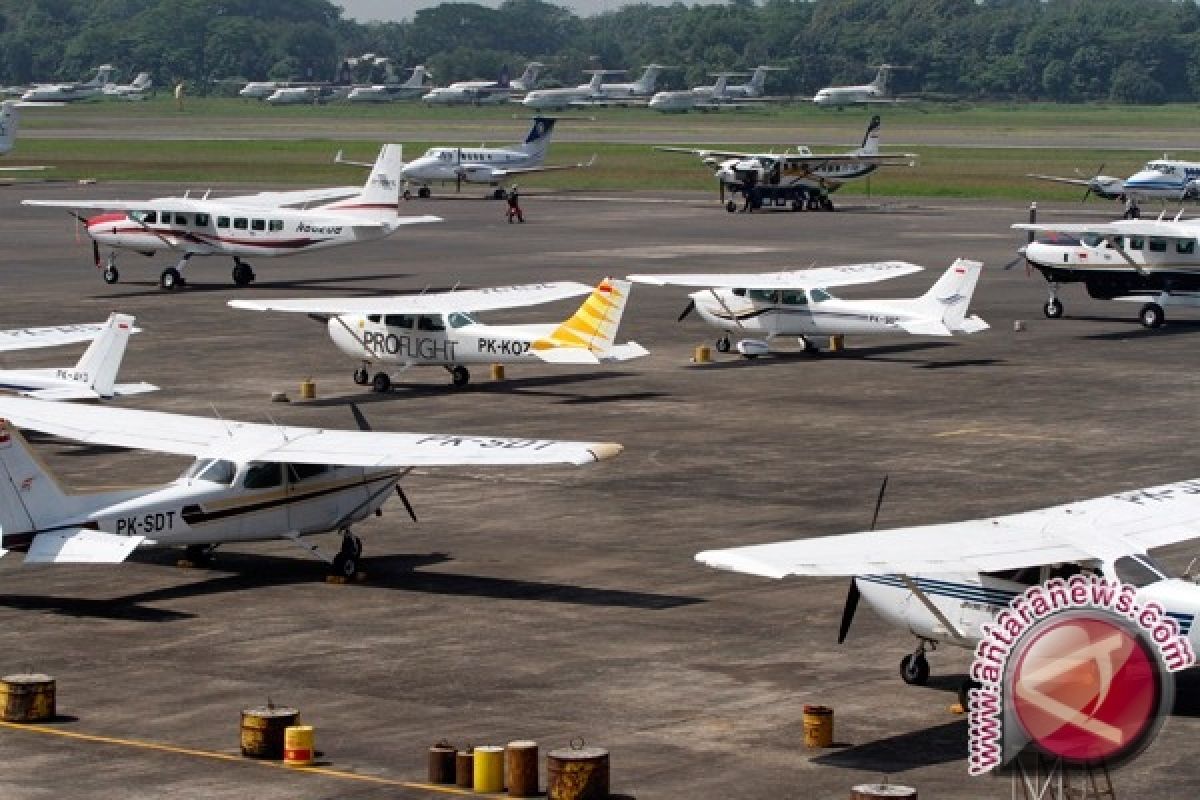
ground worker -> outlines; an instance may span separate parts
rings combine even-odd
[[[510,224],[514,222],[514,217],[519,224],[525,222],[522,210],[519,204],[518,186],[514,184],[506,195],[507,207],[507,219]]]

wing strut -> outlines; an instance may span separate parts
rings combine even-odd
[[[965,642],[966,638],[950,621],[945,615],[918,586],[914,580],[906,575],[902,574],[898,576],[920,602],[943,626],[949,635],[960,643]]]

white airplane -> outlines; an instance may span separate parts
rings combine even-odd
[[[420,95],[427,90],[427,82],[432,76],[423,65],[418,65],[413,68],[412,74],[404,82],[352,87],[345,99],[350,102],[389,102],[395,100],[411,99]]]
[[[129,337],[135,330],[133,316],[113,313],[98,335],[92,334],[92,343],[74,367],[38,369],[0,369],[0,389],[45,400],[96,400],[155,391],[159,388],[148,383],[126,384],[115,383]],[[41,329],[46,332],[38,336],[40,343],[31,345],[29,337],[17,336],[5,344],[16,345],[1,349],[17,349],[21,347],[58,345],[72,341],[71,332],[60,328],[61,333],[55,334],[53,329]],[[9,331],[4,334],[23,333]]]
[[[101,95],[105,86],[110,83],[115,69],[112,65],[104,65],[97,67],[94,76],[86,82],[80,83],[46,84],[36,85],[21,95],[21,100],[25,102],[38,103],[47,102],[64,103],[93,98]]]
[[[894,97],[890,91],[890,80],[892,72],[903,69],[911,69],[911,67],[883,64],[878,66],[875,78],[869,84],[846,86],[831,86],[820,89],[811,99],[814,104],[825,107],[843,107],[848,105],[869,104],[895,104],[905,102],[915,102],[915,99]]]
[[[593,289],[582,283],[557,282],[395,297],[321,298],[287,300],[229,301],[229,305],[241,309],[303,313],[327,321],[328,334],[338,349],[361,364],[353,373],[354,382],[387,393],[394,382],[387,371],[370,372],[377,365],[405,370],[414,366],[442,366],[451,374],[453,387],[465,386],[471,377],[467,365],[501,363],[598,364],[624,361],[649,354],[635,342],[616,345],[616,335],[631,288],[627,281],[606,279]],[[589,297],[570,318],[558,324],[493,325],[476,322],[471,313],[536,305],[589,293]]]
[[[1140,602],[1157,601],[1199,651],[1200,627],[1193,624],[1200,609],[1200,587],[1190,580],[1172,578],[1146,554],[1151,549],[1194,539],[1200,524],[1200,480],[1190,480],[1004,516],[882,531],[871,531],[701,552],[695,560],[713,567],[778,579],[790,576],[852,576],[839,631],[838,643],[844,640],[861,597],[888,622],[911,633],[919,640],[916,650],[901,661],[901,678],[908,684],[924,684],[930,673],[926,651],[944,643],[972,649],[981,639],[981,629],[1018,594],[1053,577],[1065,577],[1085,570],[1138,587]]]
[[[861,145],[857,150],[840,153],[818,154],[803,146],[783,154],[657,146],[660,151],[686,153],[698,156],[713,170],[718,182],[721,201],[729,212],[738,209],[734,199],[725,200],[725,191],[744,192],[748,181],[752,180],[761,199],[779,204],[790,203],[793,210],[814,209],[833,210],[834,206],[829,195],[848,181],[865,177],[880,167],[900,165],[915,166],[917,154],[884,154],[879,151],[881,120],[877,114],[869,122]]]
[[[613,74],[623,74],[625,70],[589,70],[584,72],[593,76],[589,83],[570,88],[548,89],[529,91],[521,102],[527,107],[540,110],[613,105],[627,105],[647,100],[654,95],[659,73],[671,67],[655,64],[647,65],[639,79],[633,82],[603,83],[603,76]]]
[[[51,200],[23,200],[24,205],[97,210],[104,212],[81,220],[93,242],[94,260],[106,283],[116,283],[119,278],[114,249],[128,249],[150,256],[161,249],[180,253],[179,262],[160,273],[160,287],[171,290],[184,284],[183,271],[192,256],[224,255],[234,258],[233,283],[244,287],[255,280],[255,273],[242,257],[278,257],[387,237],[404,225],[441,221],[435,216],[397,216],[401,159],[400,145],[384,145],[364,186],[261,193],[216,199],[186,196],[133,201]],[[98,247],[102,244],[113,249],[102,264]]]
[[[816,352],[817,344],[807,337],[869,333],[902,333],[937,336],[979,332],[990,327],[980,317],[966,315],[983,264],[958,258],[926,293],[915,298],[891,299],[843,300],[828,293],[830,287],[871,283],[921,271],[923,267],[902,261],[879,262],[756,274],[717,274],[629,275],[628,280],[638,283],[708,288],[692,293],[679,321],[695,310],[706,323],[724,331],[715,346],[722,354],[733,349],[748,358],[769,354],[769,339],[782,336],[797,336],[807,352]],[[732,345],[730,334],[745,336]]]
[[[13,100],[7,100],[0,103],[0,156],[8,154],[14,147],[19,124],[19,113],[17,109],[24,103]],[[46,166],[6,166],[0,168],[0,172],[15,172],[42,171],[51,168]]]
[[[603,75],[610,73],[602,70],[592,70],[585,73],[592,75],[589,83],[571,87],[530,90],[519,102],[526,107],[538,111],[567,109],[575,102],[602,98]]]
[[[361,431],[260,424],[159,412],[89,406],[68,407],[22,398],[0,398],[0,445],[0,548],[26,551],[26,563],[120,563],[138,546],[186,546],[190,560],[204,562],[217,544],[287,539],[331,565],[335,574],[356,576],[363,546],[351,527],[379,510],[394,489],[416,520],[398,483],[411,469],[443,466],[502,467],[559,464],[585,465],[619,454],[619,444],[450,434],[373,432],[355,408]],[[159,486],[81,494],[64,491],[17,430],[18,426],[85,443],[191,456],[197,461],[175,481]],[[342,549],[332,557],[300,537],[332,531],[342,532]]]
[[[131,83],[127,84],[108,83],[101,89],[105,96],[128,101],[138,101],[148,99],[153,88],[153,82],[149,72],[139,72]]]
[[[503,68],[498,78],[493,81],[479,80],[456,82],[444,87],[433,88],[421,98],[424,103],[435,105],[452,105],[506,103],[514,92],[528,92],[536,86],[539,71],[545,65],[535,61],[527,64],[523,73],[518,79],[509,80],[507,67]]]
[[[475,147],[431,147],[424,155],[405,164],[399,173],[408,185],[416,185],[418,197],[426,198],[431,195],[430,183],[454,181],[458,189],[463,182],[496,186],[511,181],[514,177],[530,173],[589,167],[592,162],[560,165],[544,165],[557,118],[538,116],[533,118],[529,132],[522,143],[499,148]],[[498,187],[494,193],[497,197],[503,196],[504,190]]]
[[[1096,174],[1089,178],[1079,177],[1074,178],[1028,173],[1027,177],[1085,187],[1084,200],[1093,194],[1106,199],[1119,199],[1126,202],[1125,218],[1140,218],[1140,203],[1145,200],[1158,200],[1166,203],[1200,199],[1200,162],[1171,159],[1165,155],[1161,159],[1148,162],[1134,174],[1124,179],[1102,174],[1103,164],[1099,167]]]
[[[1030,266],[1038,270],[1049,283],[1049,297],[1043,307],[1044,314],[1051,319],[1063,317],[1064,307],[1058,295],[1060,283],[1082,282],[1092,298],[1142,304],[1138,318],[1146,328],[1159,328],[1166,320],[1165,309],[1171,307],[1200,308],[1200,220],[1184,220],[1177,216],[1173,219],[1132,219],[1101,223],[1067,224],[1016,224],[1011,227],[1031,233],[1031,241],[1017,251]]]
[[[717,80],[712,86],[698,86],[688,90],[656,92],[647,107],[665,113],[681,113],[694,109],[705,111],[754,107],[767,100],[764,95],[767,72],[785,70],[782,68],[760,65],[753,72],[750,81],[740,84],[728,84],[728,79],[746,73],[728,72],[711,73]]]

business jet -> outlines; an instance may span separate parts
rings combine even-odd
[[[589,83],[567,88],[541,89],[528,92],[520,102],[527,107],[536,110],[565,109],[571,107],[590,107],[610,105],[627,105],[640,101],[646,101],[654,95],[659,74],[668,67],[652,63],[646,67],[641,77],[635,82],[603,83],[604,75],[623,74],[625,70],[588,70],[584,72],[592,76]]]
[[[790,576],[852,576],[837,639],[844,642],[861,597],[886,621],[918,638],[915,651],[901,660],[900,675],[907,684],[924,684],[931,673],[926,653],[942,643],[972,649],[982,638],[982,629],[1019,594],[1054,577],[1065,577],[1084,571],[1136,586],[1142,607],[1156,601],[1196,650],[1200,650],[1200,626],[1193,625],[1200,608],[1200,587],[1190,580],[1173,578],[1147,554],[1150,549],[1195,539],[1200,521],[1200,480],[1190,480],[999,517],[881,531],[871,531],[701,552],[694,557],[702,564],[737,572],[780,579]]]
[[[713,111],[725,109],[740,109],[758,106],[769,99],[764,96],[766,75],[771,71],[779,71],[783,68],[760,65],[753,71],[750,81],[740,84],[728,84],[729,79],[746,73],[724,72],[711,73],[717,80],[712,86],[696,86],[689,90],[656,92],[647,107],[665,113],[682,113],[690,110]]]
[[[427,198],[431,195],[430,184],[437,182],[455,182],[457,190],[463,182],[497,187],[523,174],[589,167],[593,162],[561,165],[544,165],[557,118],[538,116],[533,118],[529,132],[522,143],[499,148],[438,146],[428,149],[424,155],[405,164],[399,174],[409,186],[416,185],[418,197]],[[497,198],[503,196],[503,188],[498,188],[493,192]]]
[[[427,91],[427,80],[433,78],[423,65],[416,65],[408,79],[402,82],[353,87],[346,96],[346,101],[355,103],[380,102],[388,102],[398,100],[412,99],[419,96]]]
[[[1026,177],[1085,187],[1084,200],[1093,194],[1106,199],[1118,199],[1126,202],[1124,217],[1135,219],[1141,216],[1140,203],[1146,200],[1158,200],[1164,204],[1200,199],[1200,162],[1171,159],[1164,155],[1162,159],[1148,162],[1134,174],[1124,179],[1102,174],[1103,164],[1099,167],[1096,174],[1090,177],[1066,177],[1029,173]]]
[[[104,96],[127,101],[139,101],[147,99],[153,90],[153,82],[149,72],[139,72],[131,83],[127,84],[108,83],[101,89]]]
[[[529,62],[521,76],[514,80],[509,80],[507,67],[503,68],[495,81],[479,80],[457,82],[444,87],[433,88],[421,98],[423,102],[433,105],[453,105],[507,103],[513,93],[528,92],[536,86],[539,71],[545,65],[539,62]]]
[[[257,277],[245,257],[278,257],[383,238],[406,225],[441,221],[435,216],[397,216],[401,159],[400,145],[384,145],[363,188],[347,187],[262,193],[216,199],[187,196],[134,201],[120,200],[24,200],[23,205],[66,208],[79,218],[93,242],[93,258],[106,283],[113,284],[119,280],[115,250],[124,249],[150,255],[162,250],[180,253],[176,264],[161,271],[159,286],[170,291],[184,285],[184,270],[193,256],[225,255],[234,258],[233,281],[238,287],[249,285]],[[78,215],[73,209],[94,209],[103,212],[86,218]],[[111,247],[107,260],[101,263],[100,245]]]
[[[0,156],[7,155],[14,147],[20,119],[18,108],[25,104],[15,100],[5,100],[0,105]],[[8,166],[0,167],[0,172],[18,172],[43,171],[51,168],[46,166],[31,166]]]
[[[355,408],[361,431],[260,424],[168,413],[94,406],[70,407],[24,398],[0,398],[0,546],[6,551],[25,551],[25,563],[122,563],[138,546],[186,547],[189,560],[204,563],[219,543],[288,540],[329,564],[336,575],[355,577],[362,554],[362,541],[352,533],[352,525],[378,512],[394,489],[415,521],[415,515],[398,482],[414,468],[455,466],[511,468],[555,464],[585,465],[615,456],[622,450],[619,444],[451,434],[374,432]],[[195,461],[177,480],[158,486],[80,494],[64,490],[16,429],[24,428],[88,444],[140,449],[195,457]],[[333,556],[301,537],[335,531],[342,533],[342,548]]]
[[[135,331],[133,316],[113,313],[99,334],[93,334],[92,342],[79,361],[72,367],[33,369],[0,369],[0,389],[44,400],[97,400],[156,391],[158,387],[145,383],[127,384],[115,383],[130,334]],[[41,329],[45,332],[37,336],[38,344],[30,345],[30,339],[23,336],[12,336],[13,332],[6,332],[0,339],[11,339],[0,344],[0,349],[14,349],[55,344],[64,344],[71,340],[72,331],[62,328],[56,336],[54,329]]]
[[[715,346],[722,354],[734,350],[749,359],[770,353],[769,339],[783,336],[798,337],[806,352],[816,352],[817,346],[810,336],[874,333],[903,333],[931,336],[950,336],[956,333],[975,333],[990,327],[980,317],[965,316],[982,268],[982,263],[958,258],[926,293],[915,298],[852,300],[839,299],[826,290],[831,287],[870,283],[922,271],[922,266],[900,261],[881,262],[756,274],[717,274],[631,275],[627,278],[634,283],[708,288],[692,293],[679,321],[695,310],[706,323],[723,331]],[[746,337],[731,344],[730,334]]]
[[[850,105],[875,104],[894,104],[906,102],[915,102],[915,98],[899,98],[890,93],[890,81],[893,71],[912,68],[911,67],[883,64],[878,66],[875,78],[869,84],[846,86],[833,86],[821,88],[810,100],[818,106],[840,108]]]
[[[599,99],[602,95],[603,78],[609,72],[601,70],[586,71],[592,77],[588,83],[572,87],[537,89],[528,92],[519,102],[526,107],[536,111],[561,110],[571,107],[573,103],[590,99]]]
[[[834,204],[829,196],[848,181],[866,177],[882,166],[906,165],[915,166],[917,154],[884,154],[879,151],[881,120],[877,114],[870,120],[860,147],[850,152],[821,154],[802,146],[782,154],[660,146],[657,150],[690,154],[700,157],[705,165],[713,169],[718,182],[721,201],[729,212],[735,211],[737,206],[734,200],[725,200],[725,191],[744,192],[751,182],[761,194],[772,192],[781,200],[790,200],[792,209],[796,211],[807,209],[833,210]]]
[[[1029,266],[1039,271],[1049,284],[1049,297],[1043,306],[1045,316],[1052,319],[1061,318],[1066,311],[1059,295],[1060,284],[1082,282],[1092,298],[1142,304],[1138,317],[1146,328],[1160,328],[1166,321],[1165,309],[1171,307],[1200,308],[1200,256],[1196,253],[1200,240],[1200,220],[1183,220],[1178,215],[1172,219],[1131,219],[1102,223],[1064,224],[1016,224],[1013,228],[1029,232],[1034,238],[1017,251]]]
[[[101,95],[105,86],[110,83],[115,69],[112,65],[104,65],[97,67],[94,76],[86,82],[78,83],[44,84],[36,85],[21,95],[21,100],[30,103],[42,103],[46,102],[65,103],[94,98]]]
[[[361,364],[352,375],[356,385],[371,385],[376,392],[388,392],[394,383],[388,371],[369,372],[377,365],[405,370],[415,366],[441,366],[450,373],[453,387],[464,387],[470,380],[470,364],[546,363],[595,365],[623,361],[649,354],[635,342],[615,344],[616,335],[631,288],[627,281],[606,279],[594,288],[576,282],[557,282],[395,297],[323,298],[285,300],[230,300],[229,305],[240,309],[302,313],[325,320],[330,337],[339,350]],[[555,301],[584,294],[590,295],[572,316],[557,324],[494,325],[477,322],[472,313],[522,307]]]

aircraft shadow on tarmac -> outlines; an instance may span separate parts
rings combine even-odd
[[[250,294],[260,290],[293,289],[319,290],[353,283],[371,281],[398,281],[412,276],[406,273],[391,274],[353,275],[341,276],[335,275],[316,278],[268,281],[256,281],[252,286],[239,288],[226,281],[210,283],[194,281],[189,277],[185,286],[173,292],[168,292],[160,288],[157,281],[127,281],[120,285],[131,287],[146,287],[138,290],[91,296],[96,300],[159,296],[172,293],[188,294],[233,291]],[[417,294],[423,291],[448,291],[449,288],[403,291],[392,288],[371,287],[358,291],[355,296],[391,296],[408,293]]]
[[[957,347],[955,343],[940,341],[920,341],[856,348],[835,353],[824,351],[818,354],[799,352],[772,352],[768,357],[751,359],[743,358],[715,361],[710,364],[702,365],[704,369],[764,368],[768,366],[788,365],[797,362],[833,361],[875,361],[913,364],[915,368],[932,369],[977,366],[996,366],[1008,363],[1000,359],[982,358],[941,361],[906,358],[898,357],[903,354]]]
[[[565,403],[589,404],[650,399],[670,396],[666,393],[643,391],[598,395],[589,395],[564,391],[554,391],[545,387],[559,387],[632,376],[633,373],[614,371],[593,371],[575,374],[542,375],[523,378],[507,378],[503,381],[472,384],[462,388],[454,388],[448,383],[397,383],[387,393],[376,393],[364,387],[362,393],[333,396],[308,402],[305,405],[322,407],[383,402],[404,398],[435,398],[459,393],[506,394],[559,398]],[[435,370],[425,370],[432,376],[443,374]]]
[[[895,773],[964,760],[967,755],[968,730],[966,718],[960,718],[953,721],[857,745],[833,745],[837,749],[812,760],[823,766],[863,770],[875,773]]]
[[[1200,320],[1172,320],[1164,326],[1156,329],[1147,329],[1135,320],[1131,323],[1129,328],[1101,333],[1084,335],[1080,339],[1094,341],[1117,341],[1135,339],[1145,339],[1179,335],[1194,335],[1200,332]],[[1071,319],[1082,319],[1090,321],[1117,322],[1123,323],[1128,321],[1124,319],[1072,317]]]

